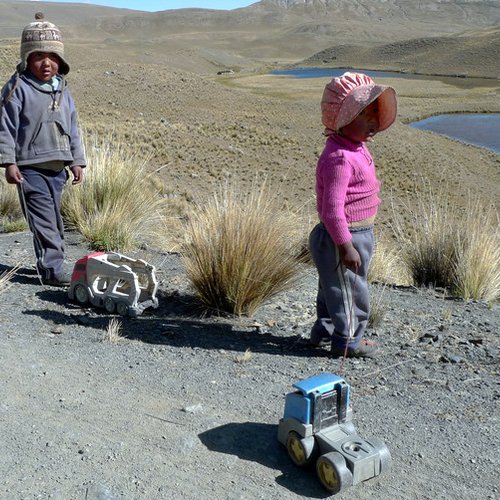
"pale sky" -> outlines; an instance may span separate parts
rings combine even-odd
[[[51,2],[72,3],[82,3],[107,6],[112,7],[148,11],[159,11],[171,9],[190,8],[196,7],[201,8],[229,10],[247,6],[257,2],[259,0],[50,0]],[[39,0],[30,0],[35,2]]]

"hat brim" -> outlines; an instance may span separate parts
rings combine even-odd
[[[49,52],[54,54],[58,57],[59,61],[59,68],[58,73],[63,75],[67,75],[70,70],[70,66],[64,58],[61,51],[60,43],[54,44],[49,41],[42,46],[38,43],[33,43],[31,47],[29,45],[31,44],[25,44],[25,48],[21,56],[22,58],[21,62],[17,65],[17,71],[20,73],[24,72],[28,66],[28,59],[31,54],[35,52]]]
[[[374,84],[372,85],[362,85],[352,90],[344,100],[339,111],[336,123],[336,130],[338,131],[342,128],[350,123],[369,105],[379,98],[379,123],[378,132],[382,131],[386,129],[395,121],[397,113],[397,105],[396,92],[392,87]]]

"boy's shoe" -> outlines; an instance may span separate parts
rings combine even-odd
[[[325,347],[331,345],[331,340],[332,342],[331,336],[327,334],[325,334],[321,336],[310,337],[309,344],[314,347]]]
[[[375,342],[364,339],[362,339],[358,346],[354,348],[349,346],[347,349],[340,347],[334,347],[332,344],[331,353],[331,357],[342,357],[344,356],[352,358],[361,358],[365,357],[370,358],[374,356],[378,348],[377,344]]]
[[[310,337],[310,344],[314,347],[322,347],[329,346],[332,340],[333,326],[332,321],[328,318],[321,318],[316,321],[311,330]]]
[[[71,281],[71,274],[67,272],[63,272],[60,276],[51,278],[43,278],[42,281],[44,285],[52,286],[57,287],[67,287],[70,285]]]

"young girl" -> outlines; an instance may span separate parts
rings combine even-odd
[[[377,133],[388,128],[395,120],[397,107],[395,90],[390,87],[375,84],[371,78],[363,74],[346,72],[326,85],[321,103],[322,122],[325,127],[326,143],[317,165],[316,179],[317,210],[321,221],[312,231],[309,239],[310,251],[318,271],[319,279],[317,299],[317,319],[311,331],[311,344],[315,346],[331,344],[332,356],[371,357],[377,349],[375,344],[363,338],[369,315],[369,299],[367,278],[368,268],[374,245],[373,225],[380,200],[378,196],[379,186],[372,157],[365,144]]]

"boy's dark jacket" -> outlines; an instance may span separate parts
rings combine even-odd
[[[86,166],[83,147],[78,127],[77,114],[72,96],[65,80],[58,76],[59,88],[55,91],[45,90],[40,83],[27,72],[20,75],[14,74],[2,90],[2,102],[0,106],[0,165],[11,164],[17,164],[19,167],[53,161],[64,161],[65,165],[75,165]]]

